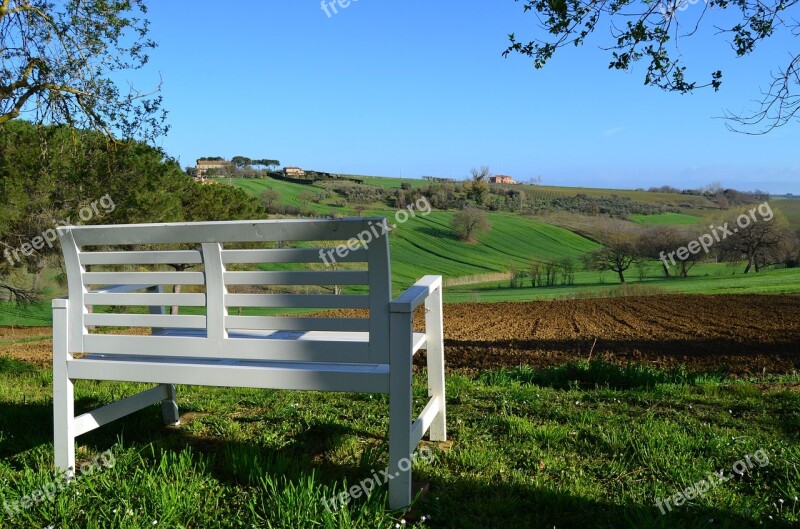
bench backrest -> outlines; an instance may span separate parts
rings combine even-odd
[[[65,259],[69,292],[69,351],[79,353],[135,354],[243,359],[388,364],[389,305],[391,290],[388,237],[384,218],[303,220],[299,219],[69,227],[58,230]],[[242,315],[232,312],[252,307],[298,309],[369,309],[369,317],[285,317]],[[183,330],[180,336],[96,334],[93,326],[134,327]],[[247,338],[248,331],[280,330],[269,340]],[[332,331],[324,340],[299,339],[313,331]],[[364,285],[354,293],[336,294],[336,286]],[[190,307],[191,314],[168,314],[162,307]],[[369,341],[354,343],[354,332],[369,332]],[[93,306],[114,306],[110,313],[91,312]],[[146,315],[130,307],[159,307]],[[174,293],[170,285],[186,285],[183,292]],[[294,285],[314,293],[297,293],[289,287]],[[231,329],[237,329],[236,339],[228,335]],[[360,267],[342,263],[363,263]]]

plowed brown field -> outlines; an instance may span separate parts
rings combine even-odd
[[[541,367],[560,364],[578,358],[598,358],[617,363],[635,362],[665,368],[683,364],[693,370],[723,370],[738,375],[753,373],[789,373],[800,368],[800,296],[769,296],[729,295],[707,296],[671,295],[600,299],[513,303],[470,303],[446,305],[444,310],[446,362],[448,369],[470,370],[517,366],[523,364]],[[0,354],[44,365],[50,362],[50,341],[25,342],[37,336],[49,336],[50,328],[20,329],[0,328]],[[424,352],[414,362],[424,366]],[[354,311],[337,311],[340,316]]]
[[[527,364],[539,367],[560,364],[576,358],[600,358],[617,363],[637,362],[666,368],[684,364],[692,370],[724,369],[733,374],[761,373],[764,368],[769,373],[785,373],[800,369],[800,296],[672,295],[542,302],[446,305],[444,313],[446,362],[449,368],[473,368],[482,369]]]

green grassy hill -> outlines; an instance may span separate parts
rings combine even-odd
[[[783,213],[786,217],[790,226],[796,229],[800,229],[800,198],[773,198],[770,203],[772,208]]]
[[[455,212],[434,211],[426,216],[419,214],[398,227],[390,237],[394,284],[396,289],[407,286],[424,274],[433,273],[449,277],[467,276],[491,272],[507,272],[511,266],[527,270],[532,260],[544,260],[568,257],[575,259],[599,247],[599,245],[566,229],[551,225],[544,221],[507,213],[488,213],[491,230],[478,236],[475,243],[465,243],[454,237],[449,221]],[[256,196],[268,187],[279,190],[282,204],[300,205],[299,194],[304,191],[324,191],[322,186],[290,183],[272,179],[233,179],[232,184]],[[332,206],[333,199],[327,199],[318,204],[310,203],[306,206],[315,213],[322,214],[355,215],[353,208]],[[364,215],[386,216],[393,225],[395,210],[377,202]],[[399,186],[400,178],[393,183]]]
[[[567,230],[539,221],[509,214],[488,214],[492,229],[477,237],[477,243],[465,243],[458,240],[452,233],[449,223],[454,212],[433,212],[425,217],[419,216],[400,226],[390,238],[394,282],[396,287],[410,284],[424,274],[440,274],[446,277],[455,277],[473,275],[490,272],[506,272],[511,266],[528,270],[532,259],[541,260],[568,257],[576,259],[600,246]]]

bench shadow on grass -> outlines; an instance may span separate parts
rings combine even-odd
[[[622,505],[590,499],[565,492],[528,485],[514,485],[477,480],[467,475],[442,478],[431,467],[415,471],[415,481],[425,481],[431,485],[430,493],[414,505],[415,516],[428,515],[435,521],[431,527],[463,528],[510,527],[529,528],[592,528],[667,529],[706,526],[714,519],[713,526],[742,528],[759,527],[759,522],[722,509],[684,506],[662,514],[654,503]],[[266,475],[297,485],[314,473],[315,482],[321,486],[335,487],[339,491],[344,480],[351,485],[371,476],[386,464],[386,439],[378,439],[382,446],[354,465],[333,464],[318,461],[322,452],[336,447],[345,436],[354,435],[376,439],[374,435],[337,424],[324,422],[315,424],[284,449],[271,449],[252,443],[196,436],[186,431],[155,427],[160,417],[158,411],[148,410],[139,414],[154,435],[142,445],[143,450],[152,443],[159,449],[169,452],[179,452],[191,446],[195,455],[202,454],[214,461],[208,468],[214,478],[225,484],[239,486],[258,486],[260,478]],[[92,440],[93,449],[99,451],[110,445],[121,428],[110,428],[116,432],[103,433]],[[770,521],[769,528],[797,527],[792,524]],[[353,506],[357,508],[361,500],[353,500]],[[123,428],[129,431],[132,423]],[[387,492],[385,484],[380,492]]]
[[[432,483],[433,492],[416,507],[421,514],[430,514],[435,524],[440,523],[441,527],[464,528],[483,528],[487,527],[580,529],[601,528],[630,529],[675,529],[705,527],[753,528],[766,526],[779,528],[798,527],[793,524],[765,519],[759,520],[749,519],[725,510],[686,505],[669,510],[665,507],[665,515],[652,503],[645,505],[635,503],[624,505],[589,499],[553,489],[511,485],[502,483],[488,484],[463,476],[456,480]],[[758,525],[761,520],[765,525]]]
[[[253,443],[198,436],[186,431],[159,426],[160,411],[153,407],[116,422],[117,426],[86,434],[84,445],[91,451],[101,452],[117,441],[121,432],[148,432],[133,439],[126,433],[125,446],[141,449],[144,462],[152,458],[150,446],[154,446],[156,455],[161,451],[178,453],[191,446],[194,457],[210,458],[209,472],[222,483],[235,486],[259,486],[260,477],[268,475],[297,485],[314,473],[315,484],[340,489],[344,480],[351,485],[371,476],[385,465],[385,439],[349,427],[327,422],[317,423],[284,448],[272,449]],[[492,483],[467,476],[438,478],[435,469],[416,470],[415,479],[431,484],[430,493],[415,504],[414,514],[431,516],[434,521],[432,527],[463,528],[510,527],[529,528],[592,528],[667,529],[706,526],[713,519],[713,526],[742,528],[759,527],[758,521],[725,510],[691,506],[677,507],[663,515],[654,504],[637,504],[623,505],[589,499],[565,492],[533,486]],[[345,436],[355,435],[379,440],[382,447],[367,455],[359,464],[345,465],[320,462],[320,454],[337,446]],[[791,524],[771,520],[768,527],[797,527]],[[361,500],[353,500],[353,507],[358,507]],[[386,493],[386,485],[378,492]]]
[[[415,480],[427,481],[431,486],[430,493],[414,505],[416,516],[424,515],[432,517],[431,527],[462,528],[510,527],[529,528],[592,528],[667,529],[706,526],[714,519],[713,526],[742,528],[759,527],[759,520],[751,520],[725,510],[683,506],[663,515],[654,505],[623,505],[589,499],[565,492],[533,486],[492,483],[467,476],[437,478],[435,468],[416,471]],[[298,437],[297,442],[280,449],[269,449],[256,444],[197,436],[185,431],[160,426],[160,409],[150,407],[82,437],[80,444],[90,452],[101,453],[123,437],[125,446],[140,450],[144,463],[152,463],[150,445],[155,446],[156,455],[161,451],[178,453],[191,446],[194,458],[207,456],[212,462],[209,469],[214,478],[225,484],[240,486],[258,486],[259,478],[265,475],[283,478],[296,485],[314,472],[316,484],[341,489],[342,480],[351,485],[372,475],[385,459],[385,451],[378,450],[359,464],[350,466],[318,463],[321,447],[332,448],[346,435],[369,435],[364,432],[333,423],[319,423]],[[788,523],[770,520],[769,528],[797,527]],[[353,500],[355,509],[363,499]],[[20,406],[19,410],[30,411],[30,407]],[[36,407],[35,413],[45,413]],[[379,492],[385,493],[385,485]]]

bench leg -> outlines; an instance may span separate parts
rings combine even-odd
[[[411,365],[413,338],[411,313],[392,313],[390,324],[390,397],[389,456],[389,508],[394,509],[406,508],[411,502],[411,488],[412,478],[411,465],[412,377]]]
[[[168,393],[169,397],[161,401],[162,407],[162,415],[164,424],[169,425],[180,425],[180,420],[179,411],[177,403],[176,390],[175,385],[171,384],[163,384]]]
[[[54,308],[53,313],[53,403],[54,425],[54,465],[57,472],[75,472],[75,440],[74,407],[74,382],[68,378],[67,361],[71,359],[67,341],[67,308]]]
[[[444,361],[442,299],[442,291],[439,287],[425,300],[427,345],[428,393],[429,398],[438,397],[441,404],[439,412],[434,419],[430,427],[429,435],[430,441],[442,442],[446,441],[446,419]]]

